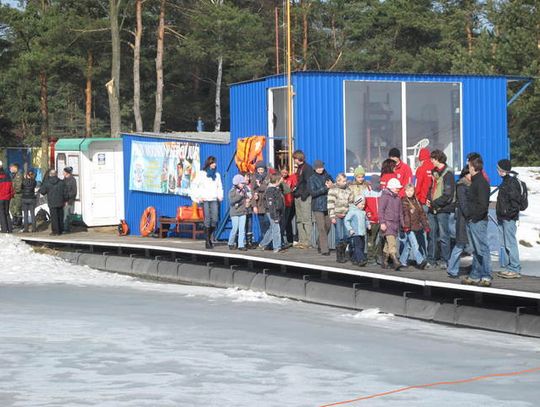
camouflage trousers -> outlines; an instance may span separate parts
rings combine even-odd
[[[12,216],[15,217],[22,217],[22,198],[21,194],[17,194],[11,199],[10,206],[10,211]]]

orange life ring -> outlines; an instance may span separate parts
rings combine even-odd
[[[156,211],[154,207],[150,206],[145,209],[142,215],[140,222],[140,232],[142,237],[146,237],[155,231],[156,223]]]

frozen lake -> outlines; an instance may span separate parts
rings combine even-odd
[[[540,340],[467,329],[459,329],[398,318],[368,310],[361,313],[273,298],[260,293],[151,283],[71,265],[45,255],[34,253],[14,237],[0,237],[0,406],[319,406],[412,385],[462,379],[489,374],[524,370],[540,366]],[[537,405],[540,372],[508,377],[496,378],[470,383],[413,390],[380,398],[343,405],[365,406],[533,406]]]

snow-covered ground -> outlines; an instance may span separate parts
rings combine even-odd
[[[540,340],[468,329],[460,329],[399,318],[372,310],[356,312],[280,299],[253,292],[153,283],[73,265],[44,254],[37,254],[14,236],[0,236],[0,406],[285,406],[319,406],[412,385],[463,379],[486,374],[510,372],[540,367]],[[537,405],[539,372],[468,383],[413,390],[363,402],[344,404],[354,406],[533,406]]]
[[[522,212],[520,216],[520,220],[518,228],[518,240],[529,244],[533,247],[527,247],[520,243],[520,258],[525,261],[540,261],[540,167],[531,167],[525,168],[517,167],[513,169],[519,174],[519,178],[527,184],[528,190],[528,197],[529,205],[526,211]]]

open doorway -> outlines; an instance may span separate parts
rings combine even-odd
[[[287,121],[288,120],[287,103],[287,87],[280,87],[278,88],[270,88],[268,91],[268,153],[268,163],[276,169],[281,169],[287,167],[288,163]]]

